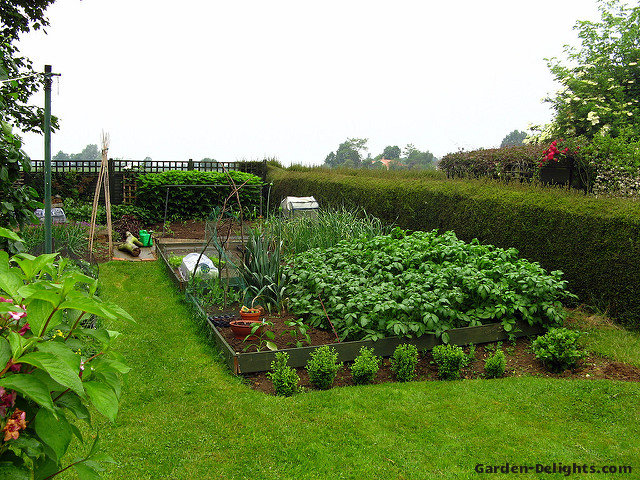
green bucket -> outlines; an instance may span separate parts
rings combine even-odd
[[[139,233],[139,239],[141,243],[142,243],[144,247],[149,247],[153,245],[151,237],[151,234],[149,233],[145,230],[140,230]]]

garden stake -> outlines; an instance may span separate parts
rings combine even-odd
[[[324,312],[331,326],[335,336],[336,336],[337,342],[337,343],[341,343],[338,335],[333,324],[330,319],[320,296],[319,294],[318,297],[319,299]]]

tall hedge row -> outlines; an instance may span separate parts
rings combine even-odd
[[[324,206],[334,205],[359,206],[388,223],[415,230],[441,229],[455,231],[459,238],[469,241],[474,238],[501,247],[516,247],[526,259],[539,262],[547,270],[563,270],[571,291],[579,296],[580,302],[606,309],[612,317],[628,327],[640,329],[640,204],[629,200],[593,198],[559,189],[546,189],[469,180],[442,180],[432,179],[406,180],[375,178],[360,174],[348,175],[314,171],[297,173],[274,168],[270,173],[273,186],[271,196],[276,203],[286,195],[302,196],[313,195]]]
[[[216,206],[221,206],[232,191],[231,183],[224,172],[182,171],[173,170],[160,173],[148,173],[139,176],[137,180],[136,205],[145,209],[156,220],[162,220],[164,216],[165,203],[168,190],[167,213],[167,218],[207,218]],[[259,207],[261,195],[260,190],[257,186],[262,184],[262,180],[253,174],[230,170],[229,174],[238,187],[246,182],[246,186],[239,190],[241,203],[246,212],[250,213]],[[237,202],[234,198],[229,204],[230,209],[237,210]]]

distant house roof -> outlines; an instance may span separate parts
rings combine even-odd
[[[385,165],[386,169],[389,170],[390,163],[392,162],[392,159],[389,159],[383,158],[379,161],[384,165]]]

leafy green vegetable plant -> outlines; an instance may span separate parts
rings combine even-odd
[[[272,381],[276,395],[288,397],[300,390],[298,384],[300,379],[295,369],[289,366],[288,365],[289,355],[285,352],[277,352],[275,355],[275,359],[271,364],[271,371],[266,374],[268,378]]]
[[[438,235],[437,231],[413,233],[400,238],[388,235],[339,243],[328,249],[313,249],[295,256],[284,269],[288,280],[285,294],[289,299],[290,312],[304,316],[309,325],[329,329],[328,314],[342,339],[376,339],[393,335],[417,337],[432,332],[448,342],[448,329],[499,322],[507,332],[513,332],[518,318],[533,324],[558,325],[566,315],[560,300],[574,297],[567,291],[560,270],[548,273],[537,264],[518,258],[516,249],[507,250],[480,244],[477,240],[467,243],[457,239],[453,231]]]
[[[290,320],[285,320],[285,325],[291,329],[282,333],[283,336],[291,337],[292,341],[287,343],[287,345],[292,345],[298,348],[303,346],[305,342],[308,346],[311,342],[308,332],[309,327],[303,323],[303,319],[294,319]]]
[[[253,325],[249,334],[245,337],[244,342],[249,342],[251,343],[244,348],[244,352],[248,350],[253,346],[255,346],[258,352],[262,351],[265,347],[272,351],[278,350],[274,342],[275,338],[275,333],[266,327],[273,326],[273,322],[265,321],[259,323],[257,322]],[[257,343],[252,341],[253,339],[257,339]]]
[[[468,362],[468,358],[461,347],[454,345],[448,344],[446,345],[438,345],[433,348],[432,352],[434,360],[438,368],[438,375],[441,379],[450,380],[460,378],[460,369]]]
[[[184,257],[185,256],[171,255],[168,261],[170,266],[173,268],[179,268],[181,264]]]
[[[540,336],[533,341],[532,345],[532,349],[537,359],[541,360],[550,371],[558,373],[575,366],[577,362],[587,356],[587,355],[578,344],[581,332],[568,329],[564,328],[552,328],[544,335]]]
[[[503,376],[506,368],[506,362],[505,353],[501,349],[497,349],[494,353],[485,360],[484,370],[487,378],[498,378]]]
[[[159,173],[149,173],[138,176],[137,182],[136,205],[143,208],[154,221],[163,220],[165,201],[167,199],[167,217],[172,219],[207,218],[216,206],[222,205],[231,188],[230,178],[238,185],[246,184],[238,193],[244,211],[250,213],[260,203],[260,190],[259,186],[262,182],[260,178],[252,174],[236,171],[220,172],[182,171],[172,170]],[[183,187],[172,187],[167,190],[167,185],[186,185]],[[204,185],[222,185],[205,187]],[[192,188],[197,185],[202,187]]]
[[[306,369],[308,373],[310,382],[317,388],[325,390],[331,387],[335,379],[337,373],[343,364],[337,362],[338,355],[334,348],[327,345],[323,345],[312,352],[309,361],[307,362]]]
[[[98,478],[99,461],[108,461],[109,457],[99,452],[99,444],[97,436],[84,456],[63,467],[63,458],[74,436],[83,439],[73,419],[90,422],[92,409],[114,421],[117,414],[123,376],[130,371],[122,356],[112,350],[112,344],[120,333],[102,328],[92,329],[82,327],[84,317],[95,315],[108,319],[133,319],[120,308],[96,297],[98,281],[83,274],[55,254],[36,256],[21,254],[11,257],[4,251],[0,251],[0,373],[0,425],[3,436],[0,440],[0,477],[17,479],[50,478],[71,466],[81,478]],[[0,227],[0,235],[14,240],[18,236]]]
[[[371,383],[379,370],[382,359],[374,354],[373,349],[365,347],[360,348],[360,354],[355,358],[351,368],[351,373],[353,380],[356,385]]]
[[[401,344],[396,347],[390,360],[391,364],[391,369],[395,376],[396,380],[403,382],[412,380],[416,374],[415,372],[418,361],[418,352],[416,346],[409,344]]]

